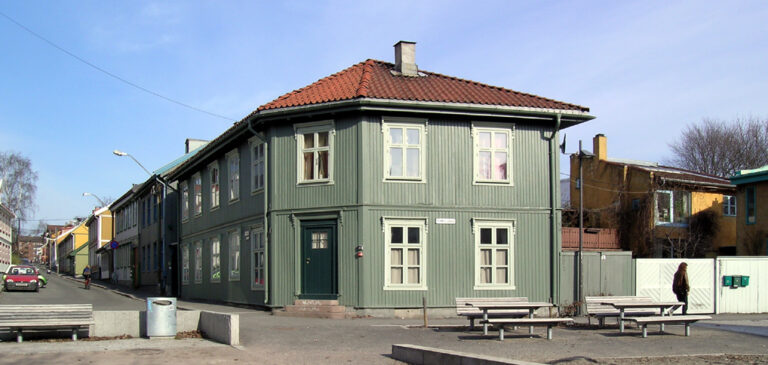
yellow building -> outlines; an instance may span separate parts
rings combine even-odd
[[[751,170],[743,170],[730,178],[731,182],[737,186],[737,196],[736,200],[738,233],[737,238],[737,255],[768,255],[768,165]]]
[[[64,273],[76,276],[80,276],[83,270],[88,263],[88,227],[82,222],[70,230],[62,232],[56,239],[57,243],[57,259],[60,273]]]
[[[611,158],[607,157],[607,138],[599,133],[593,140],[593,154],[585,151],[570,156],[570,199],[573,208],[579,207],[579,185],[583,185],[584,208],[594,218],[591,222],[599,227],[618,229],[622,247],[633,252],[636,257],[684,257],[713,256],[719,254],[735,254],[736,230],[735,187],[727,179],[649,162]],[[578,181],[580,161],[583,173],[583,184]]]

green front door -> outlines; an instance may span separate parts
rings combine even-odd
[[[302,239],[302,298],[317,299],[336,299],[338,295],[337,287],[336,232],[336,221],[311,221],[301,223]]]

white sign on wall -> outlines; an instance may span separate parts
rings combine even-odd
[[[456,222],[455,218],[436,218],[436,224],[456,224]]]

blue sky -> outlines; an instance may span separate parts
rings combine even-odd
[[[231,1],[103,1],[53,2],[0,0],[0,11],[59,46],[101,68],[159,94],[231,119],[227,120],[194,111],[133,88],[86,65],[37,38],[0,15],[0,150],[20,152],[30,158],[39,175],[36,218],[55,223],[87,214],[98,202],[82,195],[83,191],[117,199],[134,183],[145,181],[146,174],[129,159],[112,155],[114,149],[126,150],[152,171],[182,155],[185,138],[212,139],[263,103],[369,58],[393,61],[393,44],[400,40],[417,41],[416,61],[421,69],[478,81],[590,107],[595,120],[566,130],[569,152],[574,152],[580,138],[590,150],[592,137],[599,132],[608,136],[608,156],[656,161],[670,158],[669,145],[686,125],[705,118],[768,117],[765,89],[768,84],[768,3],[761,1],[641,1],[637,2],[503,1],[297,1],[275,2]],[[562,159],[561,171],[567,172],[567,158]]]

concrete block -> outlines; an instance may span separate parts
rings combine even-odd
[[[496,357],[466,353],[461,352],[421,346],[406,344],[396,344],[392,346],[392,357],[397,360],[410,364],[419,365],[441,365],[445,364],[466,365],[532,365],[536,363],[506,359]]]
[[[239,345],[239,314],[220,313],[205,311],[200,311],[199,329],[205,337],[222,343],[234,346]]]
[[[90,336],[101,337],[112,337],[116,336],[129,335],[133,337],[141,337],[141,328],[145,326],[140,323],[146,323],[141,320],[140,311],[93,311],[94,321],[94,325],[91,327]]]
[[[196,310],[177,310],[176,314],[177,322],[177,332],[183,332],[194,331],[199,329],[200,311]]]

